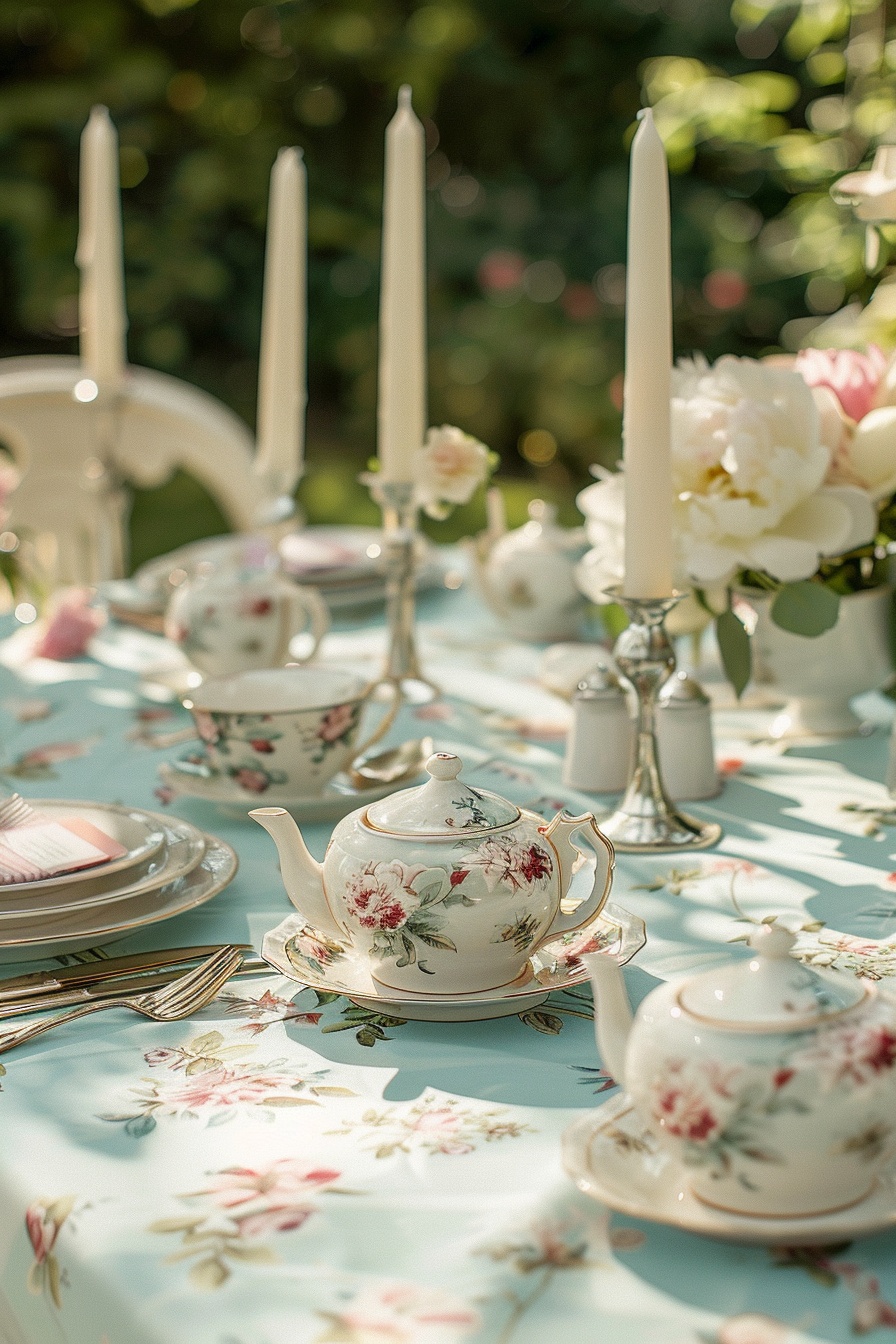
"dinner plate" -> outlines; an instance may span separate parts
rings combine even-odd
[[[688,1169],[658,1145],[639,1119],[627,1094],[621,1093],[573,1122],[563,1135],[563,1165],[580,1190],[606,1206],[636,1218],[666,1224],[701,1235],[738,1243],[785,1246],[832,1246],[896,1226],[896,1159],[890,1162],[867,1197],[851,1207],[823,1215],[767,1218],[728,1212],[703,1203],[691,1192]]]
[[[136,877],[131,869],[110,884],[105,882],[98,887],[83,883],[68,888],[56,889],[51,893],[35,893],[30,900],[18,900],[14,909],[3,910],[2,905],[2,889],[0,889],[0,929],[11,922],[57,915],[80,909],[85,910],[110,903],[134,899],[182,877],[200,862],[205,851],[206,837],[199,829],[187,822],[177,819],[159,818],[159,825],[163,835],[163,845]]]
[[[126,806],[76,800],[44,799],[25,799],[35,811],[55,821],[71,818],[77,818],[87,821],[127,848],[128,853],[122,857],[94,867],[31,882],[0,884],[0,909],[9,901],[17,901],[21,898],[29,899],[39,892],[44,894],[70,888],[75,884],[113,879],[117,880],[122,872],[138,865],[148,863],[165,845],[164,819],[157,814]]]
[[[273,967],[292,980],[321,991],[345,995],[361,1006],[410,1020],[460,1022],[509,1016],[539,1006],[552,993],[588,980],[587,970],[578,959],[583,952],[601,951],[625,965],[646,942],[644,921],[612,902],[607,902],[600,914],[581,929],[562,934],[532,954],[523,973],[513,983],[484,991],[461,994],[442,994],[395,990],[374,980],[370,961],[346,943],[318,933],[299,913],[289,917],[263,938],[262,955]]]
[[[0,964],[41,960],[111,943],[125,938],[145,927],[173,917],[208,901],[229,884],[237,872],[238,860],[232,848],[217,837],[206,835],[204,852],[198,864],[188,873],[136,898],[116,915],[117,907],[113,905],[41,918],[37,927],[33,921],[24,921],[18,926],[7,924],[0,926]]]

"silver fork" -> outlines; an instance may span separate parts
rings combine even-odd
[[[5,1052],[45,1032],[83,1016],[109,1008],[129,1008],[155,1021],[171,1021],[185,1018],[210,1002],[239,967],[244,955],[239,949],[229,946],[221,949],[192,970],[157,990],[135,996],[107,999],[82,1005],[52,1018],[25,1025],[17,1030],[0,1035],[0,1054]]]

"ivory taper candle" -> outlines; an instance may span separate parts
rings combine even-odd
[[[80,355],[85,374],[94,380],[103,392],[113,391],[120,386],[127,362],[126,343],[127,320],[125,304],[119,171],[118,135],[105,106],[94,106],[81,137],[79,223],[79,233],[76,260],[81,272],[79,303]]]
[[[304,421],[306,401],[306,364],[307,176],[301,149],[281,148],[271,173],[266,245],[258,389],[256,470],[275,479],[275,489],[282,494],[291,494],[301,476],[304,446]]]
[[[425,139],[423,126],[412,110],[410,85],[399,90],[397,110],[386,131],[386,136],[379,340],[378,450],[382,482],[412,482],[415,454],[424,444],[427,417],[426,398],[427,355],[426,340],[425,222]]]
[[[625,595],[646,598],[669,596],[672,591],[673,563],[673,505],[670,433],[672,325],[669,187],[666,154],[650,110],[645,110],[632,144],[629,188],[623,443],[625,471]]]

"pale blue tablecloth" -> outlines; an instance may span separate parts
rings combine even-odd
[[[563,1340],[615,1344],[776,1344],[808,1338],[833,1342],[896,1327],[896,1233],[812,1254],[724,1245],[606,1212],[577,1192],[560,1167],[559,1135],[580,1110],[614,1095],[597,1065],[587,993],[555,996],[535,1021],[380,1025],[340,999],[320,1005],[315,994],[274,977],[239,982],[195,1020],[166,1026],[112,1012],[72,1026],[5,1057],[0,1097],[0,1339],[13,1344],[540,1344]],[[896,933],[896,868],[883,788],[886,733],[787,754],[737,738],[750,715],[728,715],[719,723],[729,781],[718,800],[697,810],[722,821],[727,835],[719,851],[682,861],[619,859],[613,898],[648,922],[649,942],[625,973],[635,999],[664,977],[729,956],[740,910],[755,918],[783,912],[825,921],[826,929],[803,936],[808,952],[889,974],[896,966],[885,940]],[[169,729],[181,718],[145,724],[134,674],[99,665],[95,678],[34,687],[6,671],[0,689],[4,783],[30,797],[67,796],[157,807],[158,760],[177,755],[135,742],[135,729]],[[438,740],[490,747],[499,759],[473,775],[480,783],[544,811],[586,802],[559,785],[558,740],[522,743],[520,716],[483,708],[507,659],[468,593],[427,598],[420,606],[450,658],[470,664],[474,705],[450,698],[438,720],[405,709],[393,737],[432,731]],[[113,948],[254,940],[289,913],[270,839],[252,823],[180,797],[169,810],[225,837],[239,853],[241,870],[230,887],[208,904]],[[329,828],[306,829],[311,850],[322,855]],[[23,722],[35,697],[50,702],[49,716]],[[39,750],[63,742],[71,752]]]

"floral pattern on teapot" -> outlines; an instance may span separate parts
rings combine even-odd
[[[372,954],[381,960],[394,960],[397,969],[416,964],[422,974],[432,974],[423,954],[427,948],[458,953],[455,941],[444,932],[448,922],[447,911],[453,906],[475,906],[483,897],[470,895],[470,875],[480,869],[488,893],[504,881],[525,898],[539,888],[545,889],[554,877],[554,863],[544,846],[509,836],[488,840],[449,867],[407,866],[398,860],[369,862],[348,877],[345,890],[346,914],[372,937]],[[496,924],[493,941],[512,941],[517,951],[527,951],[549,922],[525,910],[512,923]]]

